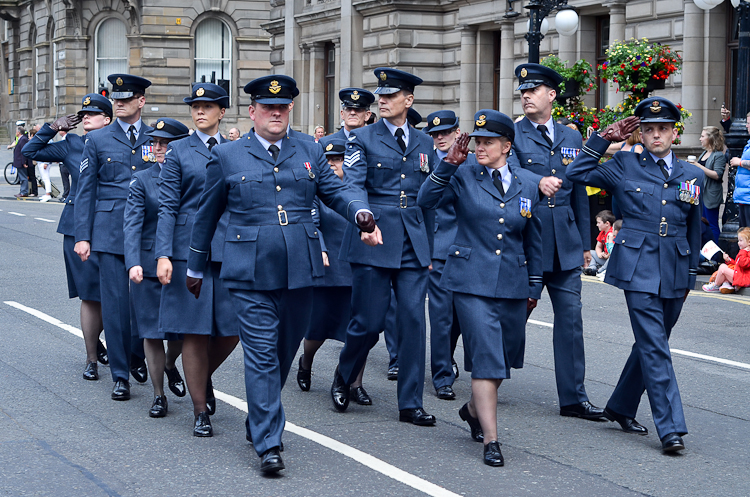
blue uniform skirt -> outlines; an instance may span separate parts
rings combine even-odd
[[[351,302],[352,286],[342,287],[314,287],[313,292],[312,315],[309,328],[305,337],[308,340],[324,341],[328,339],[332,339],[345,342],[347,327],[351,318]]]
[[[470,357],[472,378],[479,379],[510,379],[510,370],[523,368],[525,345],[526,307],[527,299],[502,299],[482,297],[458,292],[453,292],[454,303],[464,339],[464,347]]]
[[[177,334],[171,333],[164,333],[159,330],[159,314],[162,286],[158,279],[154,277],[144,277],[142,282],[138,284],[130,282],[130,288],[132,316],[131,321],[132,330],[131,334],[142,339],[173,340],[178,340],[183,338]]]
[[[74,251],[75,241],[75,237],[66,235],[65,234],[63,242],[63,249],[69,295],[69,299],[78,297],[82,300],[101,302],[98,256],[96,252],[91,252],[89,259],[84,262],[80,258]]]

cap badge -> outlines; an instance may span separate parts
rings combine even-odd
[[[331,151],[333,149],[333,145],[334,144],[330,143],[326,146],[326,151]]]
[[[123,81],[121,77],[118,77],[116,80],[116,84],[119,86],[123,85]]]
[[[385,81],[387,78],[387,76],[385,72],[383,71],[381,71],[379,76],[382,81]]]
[[[160,130],[164,128],[165,124],[165,122],[163,121],[159,121],[156,126],[156,128]]]
[[[657,114],[655,113],[660,113],[662,109],[659,101],[654,101],[651,106],[650,109],[651,112]]]
[[[201,87],[196,90],[196,96],[198,97],[202,97],[205,93],[205,91],[203,87]]]
[[[522,68],[521,73],[520,71],[520,75],[523,79],[524,78],[528,76],[528,72],[526,68]]]
[[[480,115],[476,122],[475,121],[476,126],[481,127],[485,126],[486,122],[486,116],[484,115]]]
[[[276,95],[277,94],[281,91],[281,87],[279,84],[277,80],[273,80],[270,85],[269,90],[272,94]]]
[[[91,101],[91,98],[87,96],[83,102],[83,105],[89,105]]]
[[[353,101],[357,101],[360,97],[357,90],[354,90],[352,93],[351,98]]]
[[[441,122],[439,117],[436,116],[433,120],[432,122],[434,126],[438,126],[440,123]]]

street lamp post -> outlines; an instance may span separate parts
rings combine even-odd
[[[533,63],[539,63],[539,51],[540,43],[544,36],[542,29],[542,23],[547,16],[554,10],[558,10],[556,17],[556,29],[559,34],[568,36],[574,34],[577,29],[578,23],[578,17],[574,10],[567,5],[567,0],[532,0],[524,7],[529,10],[529,29],[525,37],[529,45],[529,51],[528,62]]]

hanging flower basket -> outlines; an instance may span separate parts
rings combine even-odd
[[[577,61],[569,68],[567,67],[568,61],[562,61],[555,55],[550,55],[541,60],[541,64],[554,70],[563,77],[563,83],[559,86],[558,91],[557,101],[563,104],[570,99],[580,99],[587,93],[597,88],[593,67],[590,63],[582,59]]]
[[[607,61],[598,66],[599,75],[603,83],[617,84],[618,91],[631,92],[642,95],[641,99],[651,91],[664,88],[666,79],[680,69],[682,63],[681,56],[668,46],[657,43],[651,43],[645,38],[638,40],[632,39],[626,42],[616,42],[607,51]]]

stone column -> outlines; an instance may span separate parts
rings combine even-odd
[[[314,43],[309,46],[309,82],[307,99],[308,115],[307,120],[303,121],[303,132],[310,134],[314,133],[314,125],[324,123],[325,81],[325,45],[322,43]]]
[[[580,58],[577,49],[580,30],[577,31],[577,32],[569,36],[558,34],[558,55],[562,62],[569,61],[568,67]]]
[[[295,105],[298,109],[297,112],[293,112],[290,122],[295,129],[307,132],[303,126],[310,121],[310,110],[307,103],[312,100],[311,95],[311,84],[309,75],[310,55],[311,44],[303,44],[300,46],[301,60],[301,66],[308,67],[308,70],[299,75],[296,79],[300,94],[295,100]]]
[[[352,87],[361,87],[362,83],[363,63],[362,65],[363,49],[363,37],[362,16],[352,5],[352,0],[341,0],[341,36],[340,40],[341,53],[339,70],[337,73],[339,76],[339,88]]]
[[[475,28],[470,26],[464,26],[461,30],[461,53],[460,76],[460,98],[459,121],[465,123],[472,122],[474,113],[477,108],[477,87],[476,42],[477,32]]]
[[[515,84],[514,68],[515,64],[514,51],[514,23],[508,19],[499,23],[501,27],[500,60],[500,79],[498,91],[499,111],[504,113],[509,116],[513,117],[513,104],[515,92]]]
[[[681,103],[691,111],[693,115],[691,121],[686,124],[685,132],[681,143],[688,144],[698,143],[702,127],[705,121],[704,116],[706,105],[704,87],[706,83],[704,76],[705,59],[711,55],[704,53],[704,20],[709,14],[695,5],[692,1],[684,2],[684,22],[682,56],[683,54],[683,62],[681,74],[682,88]]]
[[[609,8],[610,20],[610,28],[609,45],[611,46],[614,42],[625,40],[625,27],[626,23],[625,8],[624,2],[620,1],[604,4]],[[617,87],[614,85],[608,89],[608,105],[613,106],[623,101],[625,93],[616,92]],[[598,52],[599,47],[596,48]]]

